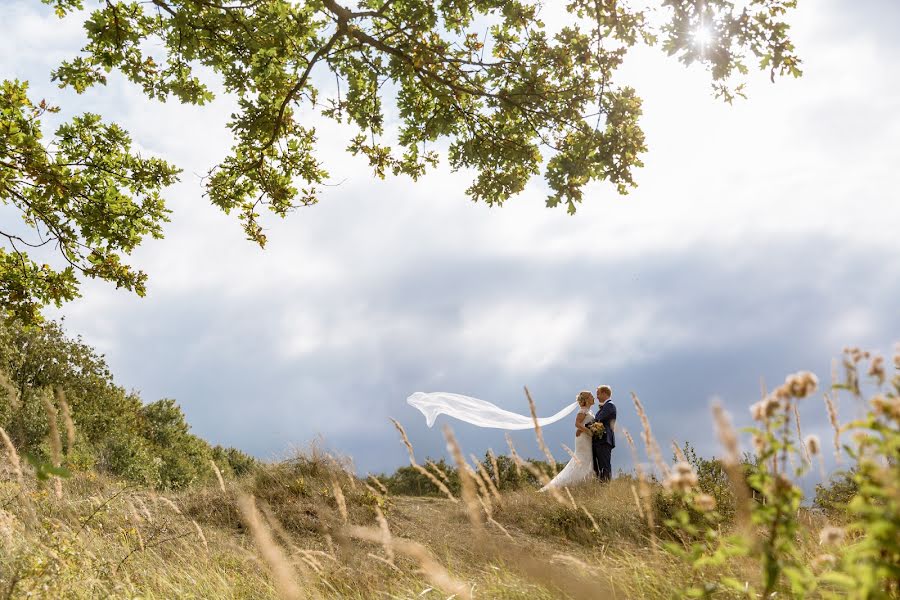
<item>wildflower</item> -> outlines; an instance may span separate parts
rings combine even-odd
[[[805,444],[808,451],[811,456],[818,455],[821,447],[819,437],[811,434],[806,437]]]
[[[826,526],[820,532],[820,544],[825,545],[838,544],[844,539],[845,531],[843,528],[831,526]]]
[[[877,380],[879,386],[884,384],[886,377],[884,362],[884,358],[877,354],[872,360],[867,374]]]
[[[692,466],[688,462],[681,461],[676,463],[672,471],[666,480],[664,484],[667,489],[682,492],[688,492],[696,486],[698,482],[698,478]]]
[[[791,396],[798,398],[803,398],[808,396],[815,392],[818,386],[818,380],[815,374],[807,371],[803,371],[791,375],[786,378],[785,384]]]
[[[716,501],[714,497],[708,494],[698,494],[694,499],[694,503],[696,507],[700,510],[704,512],[708,512],[714,510],[716,506]]]
[[[767,396],[767,397],[751,406],[751,413],[754,419],[758,421],[764,421],[773,416],[776,412],[779,406],[779,401],[773,396]]]
[[[872,398],[871,403],[875,413],[881,415],[900,421],[900,397],[887,398],[884,396],[879,394]]]

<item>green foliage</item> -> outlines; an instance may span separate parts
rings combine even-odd
[[[67,338],[59,324],[50,321],[41,327],[25,326],[19,322],[0,318],[0,370],[5,385],[0,385],[0,425],[8,432],[13,443],[21,452],[33,456],[39,464],[49,463],[50,453],[47,441],[50,431],[47,413],[42,401],[47,390],[58,388],[69,406],[75,430],[74,445],[67,448],[63,466],[68,469],[81,470],[97,469],[139,484],[170,489],[186,487],[192,483],[214,477],[210,460],[215,459],[224,476],[233,477],[248,473],[254,468],[255,460],[236,449],[218,447],[214,450],[209,444],[191,433],[182,411],[173,400],[167,399],[145,405],[137,395],[129,394],[115,384],[104,359],[80,340]],[[67,426],[59,415],[57,426],[63,432]]]
[[[427,477],[412,466],[402,466],[390,475],[381,475],[379,478],[391,494],[411,496],[443,496],[443,492]],[[499,490],[508,491],[528,488],[533,489],[538,488],[542,485],[533,474],[524,469],[517,468],[515,462],[511,457],[504,455],[496,457],[499,478],[495,475],[493,463],[487,453],[481,463]],[[444,483],[454,496],[460,494],[460,484],[458,472],[455,466],[447,463],[443,458],[438,461],[428,460],[423,466]],[[552,477],[553,473],[552,467],[545,461],[529,459],[529,463]],[[558,464],[558,471],[564,466]]]
[[[238,3],[197,0],[155,0],[151,2],[106,1],[82,16],[87,41],[80,55],[59,64],[52,79],[80,93],[107,82],[108,73],[117,70],[151,98],[202,105],[212,101],[211,84],[200,77],[211,73],[239,105],[228,124],[235,141],[229,155],[209,172],[205,188],[211,202],[227,213],[237,213],[248,238],[262,246],[267,242],[259,214],[264,208],[281,217],[296,208],[315,204],[328,177],[316,153],[319,141],[309,115],[314,112],[352,127],[347,152],[365,157],[376,175],[405,175],[417,179],[440,160],[435,148],[446,142],[449,166],[474,172],[469,198],[497,206],[522,191],[531,177],[542,173],[549,189],[547,204],[575,212],[590,181],[608,181],[622,195],[636,185],[634,175],[647,148],[640,122],[642,103],[637,91],[619,83],[618,70],[633,46],[656,45],[685,62],[701,62],[709,71],[717,94],[730,101],[742,88],[733,81],[747,72],[751,62],[775,75],[801,74],[786,20],[794,0],[754,0],[739,8],[726,0],[660,0],[639,11],[623,3],[570,0],[563,5],[570,15],[559,30],[550,29],[541,18],[539,4],[517,0],[444,1],[416,0],[363,0],[344,7],[335,0],[260,0]],[[127,133],[89,113],[61,126],[49,144],[41,139],[40,116],[58,109],[28,100],[26,83],[4,81],[0,110],[0,200],[16,205],[36,239],[5,232],[9,248],[0,248],[0,307],[9,314],[34,323],[43,304],[64,302],[78,294],[76,273],[99,277],[143,295],[146,277],[122,261],[146,236],[159,237],[167,212],[158,192],[175,181],[178,170],[159,159],[144,159],[132,152]],[[56,243],[66,264],[62,271],[33,263],[19,246],[45,244]],[[83,8],[82,0],[46,0],[61,18]],[[400,119],[396,128],[385,129],[386,107],[395,106]],[[710,43],[698,44],[696,32],[707,31]]]
[[[5,227],[0,233],[12,252],[0,247],[0,308],[5,316],[31,323],[40,321],[40,308],[51,303],[58,305],[78,295],[76,272],[88,277],[104,279],[144,296],[146,275],[124,263],[123,258],[132,252],[146,236],[160,238],[167,211],[158,191],[175,182],[178,170],[160,159],[144,159],[132,151],[130,136],[118,126],[103,123],[98,115],[85,114],[59,126],[50,142],[43,141],[41,117],[59,110],[44,102],[34,103],[27,95],[28,83],[4,80],[0,84],[0,203],[14,205],[20,212],[29,234]],[[31,260],[23,248],[49,245],[56,245],[66,266],[58,270]]]
[[[814,505],[824,511],[827,516],[840,519],[844,517],[849,503],[858,493],[858,486],[856,482],[856,473],[854,469],[850,471],[841,471],[834,474],[827,483],[820,483],[816,485],[815,490]]]

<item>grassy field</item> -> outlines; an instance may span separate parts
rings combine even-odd
[[[755,452],[751,460],[738,457],[738,436],[721,410],[714,411],[724,457],[716,461],[695,456],[689,445],[665,462],[637,396],[633,402],[643,424],[642,441],[647,464],[604,485],[594,482],[550,494],[536,491],[548,478],[538,463],[521,460],[510,446],[510,456],[487,456],[482,463],[467,463],[450,430],[444,430],[454,463],[419,465],[400,424],[396,424],[412,461],[402,477],[357,479],[340,461],[315,449],[278,463],[260,464],[242,476],[223,477],[211,460],[216,479],[167,493],[84,470],[63,478],[60,433],[53,420],[50,427],[51,465],[22,460],[2,429],[6,460],[0,472],[0,598],[462,598],[819,598],[900,598],[900,354],[894,358],[895,373],[889,384],[883,361],[874,360],[868,373],[882,388],[866,401],[861,395],[854,351],[848,351],[846,381],[834,385],[824,398],[835,428],[835,448],[843,448],[850,471],[839,483],[818,491],[819,508],[805,508],[797,479],[813,467],[823,448],[817,437],[801,438],[795,403],[813,395],[818,383],[810,373],[797,373],[751,408],[757,425],[750,433]],[[833,394],[844,388],[868,409],[867,417],[841,426],[834,411]],[[430,486],[437,496],[417,497],[388,492],[401,484],[410,490]],[[633,452],[639,452],[630,434],[622,432]]]

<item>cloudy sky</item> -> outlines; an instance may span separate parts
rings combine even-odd
[[[80,97],[49,84],[49,69],[76,52],[84,40],[77,18],[60,22],[35,0],[4,0],[0,58],[3,75],[31,80],[33,94],[76,112],[92,110],[125,126],[143,151],[168,157],[186,171],[167,197],[174,213],[163,240],[144,243],[133,261],[151,275],[149,295],[142,300],[95,281],[84,284],[84,297],[51,314],[105,354],[120,384],[150,399],[177,398],[197,435],[271,458],[322,435],[328,446],[353,456],[360,472],[389,470],[405,462],[405,452],[388,418],[404,422],[420,455],[444,456],[443,441],[404,400],[414,391],[450,391],[476,396],[527,413],[522,387],[529,386],[543,415],[555,412],[580,390],[612,384],[622,426],[638,429],[629,391],[642,397],[660,441],[691,439],[703,453],[715,452],[708,406],[718,396],[743,425],[750,417],[746,407],[758,397],[761,377],[774,386],[789,372],[808,368],[827,381],[832,360],[846,344],[889,352],[900,337],[900,168],[900,44],[891,25],[900,22],[900,4],[889,0],[803,2],[792,21],[806,76],[770,84],[764,74],[750,79],[750,99],[730,107],[712,99],[704,72],[686,68],[653,49],[634,52],[622,75],[643,97],[649,150],[636,192],[621,198],[606,184],[593,185],[575,217],[544,207],[545,187],[538,179],[500,210],[472,203],[463,196],[470,176],[441,167],[419,181],[373,179],[363,162],[344,156],[345,132],[327,123],[320,128],[322,155],[335,180],[319,205],[270,223],[265,252],[245,241],[237,223],[204,200],[199,176],[224,156],[231,143],[224,125],[233,106],[226,97],[203,109],[150,102],[120,77]],[[453,423],[466,451],[504,448],[502,433]],[[827,436],[821,397],[802,406],[804,426]],[[567,421],[550,427],[544,434],[561,459],[573,433]],[[513,439],[528,453],[537,454],[529,432],[517,432]],[[614,457],[614,467],[628,468],[631,461],[622,447]],[[849,399],[839,407],[845,417],[855,410]]]

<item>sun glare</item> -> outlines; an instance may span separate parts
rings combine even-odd
[[[705,48],[713,42],[714,38],[713,33],[710,27],[705,25],[701,25],[696,28],[693,33],[694,42],[700,47]]]

